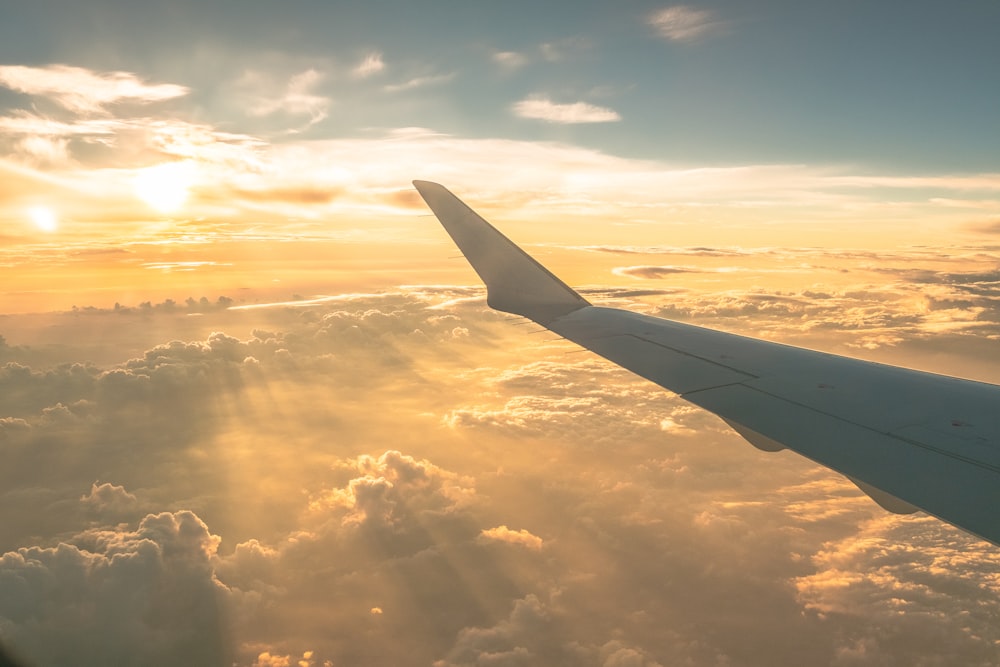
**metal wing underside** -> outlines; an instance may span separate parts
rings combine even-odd
[[[878,364],[769,342],[616,309],[592,306],[440,185],[415,180],[415,186],[486,283],[491,307],[526,316],[556,333],[718,415],[752,443],[764,450],[787,448],[847,476],[886,509],[903,513],[918,508],[998,545],[1000,539],[1000,386]]]

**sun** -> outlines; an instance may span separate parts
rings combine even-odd
[[[42,231],[47,233],[51,233],[56,231],[58,227],[58,220],[54,212],[50,208],[42,206],[36,206],[28,209],[28,214],[37,228]]]
[[[133,181],[133,187],[137,196],[154,209],[162,213],[170,213],[178,211],[187,201],[194,178],[192,164],[185,162],[174,162],[160,165],[139,170]]]

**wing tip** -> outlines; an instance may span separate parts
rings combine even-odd
[[[488,293],[488,304],[494,309],[521,315],[543,324],[577,309],[591,305],[587,301],[491,225],[456,195],[440,184],[429,181],[412,180],[414,186],[486,285]]]

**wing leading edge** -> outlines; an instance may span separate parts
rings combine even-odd
[[[754,445],[768,451],[787,448],[847,476],[884,508],[897,512],[925,511],[1000,546],[1000,386],[900,368],[774,343],[621,310],[591,305],[442,186],[424,181],[413,181],[416,188],[486,284],[490,307],[523,316],[716,414]]]

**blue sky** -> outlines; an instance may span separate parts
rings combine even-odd
[[[324,75],[310,90],[330,98],[329,118],[311,129],[311,137],[357,136],[374,127],[419,126],[461,136],[566,141],[622,155],[686,164],[782,163],[847,164],[914,173],[993,171],[1000,148],[1000,93],[996,73],[1000,50],[995,34],[1000,9],[995,2],[912,3],[718,2],[686,6],[698,27],[692,34],[671,38],[650,23],[662,3],[568,3],[242,2],[143,4],[97,1],[78,6],[61,3],[30,3],[8,11],[0,31],[0,63],[39,65],[65,63],[100,71],[125,70],[151,81],[168,81],[192,88],[184,113],[223,125],[234,122],[226,87],[248,68],[271,70],[276,76],[310,66]],[[617,112],[618,121],[568,125],[518,118],[511,105],[533,95],[560,104],[583,102]],[[354,81],[343,74],[369,53],[380,53],[386,68],[376,77]],[[519,55],[518,66],[501,67],[493,57],[500,51]],[[393,93],[383,88],[422,78],[425,84]]]

